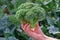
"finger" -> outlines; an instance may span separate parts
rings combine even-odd
[[[25,24],[24,28],[26,32],[26,30],[27,26],[28,28],[29,23]]]
[[[36,24],[37,28],[39,28],[39,23]]]
[[[35,30],[40,28],[38,22],[35,27]]]
[[[26,28],[25,32],[29,34],[31,32],[33,32],[30,27],[30,26],[29,24]]]
[[[26,32],[30,31],[30,25],[29,23],[25,29]]]
[[[23,26],[24,31],[25,31],[27,26],[28,26],[28,23]]]

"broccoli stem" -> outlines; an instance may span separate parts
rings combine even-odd
[[[38,20],[39,19],[35,18],[31,20],[30,21],[31,28],[34,28],[36,24],[38,21]]]

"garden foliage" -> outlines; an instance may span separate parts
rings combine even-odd
[[[3,0],[4,1],[0,0],[0,40],[2,39],[7,40],[8,39],[8,40],[29,40],[30,37],[28,36],[23,32],[23,30],[22,30],[20,25],[22,24],[20,23],[20,19],[22,19],[22,20],[26,20],[26,19],[29,20],[29,22],[32,22],[31,24],[33,24],[34,25],[34,23],[36,23],[37,22],[37,20],[40,20],[39,22],[42,30],[47,35],[55,38],[59,38],[60,39],[60,0]],[[24,19],[21,18],[21,16],[23,15],[23,17]],[[39,15],[37,15],[38,13]],[[42,21],[41,19],[43,19]],[[32,18],[32,21],[31,21]],[[18,15],[18,14],[20,14]],[[35,16],[33,17],[33,16]],[[41,18],[39,19],[39,18]],[[27,7],[27,8],[26,8]],[[35,18],[34,17],[35,17]],[[34,21],[33,21],[34,20]]]

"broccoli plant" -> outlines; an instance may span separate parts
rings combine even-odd
[[[21,22],[21,19],[24,23],[25,25],[26,22],[30,23],[32,29],[33,27],[34,29],[35,24],[39,21],[41,21],[45,19],[45,11],[40,5],[35,3],[29,3],[31,2],[27,3],[29,2],[25,3],[24,3],[19,6],[17,10],[16,15],[15,15],[18,20],[19,18]]]

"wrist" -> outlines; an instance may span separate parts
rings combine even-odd
[[[47,38],[45,36],[41,35],[40,34],[40,38],[39,36],[37,40],[45,40]]]

